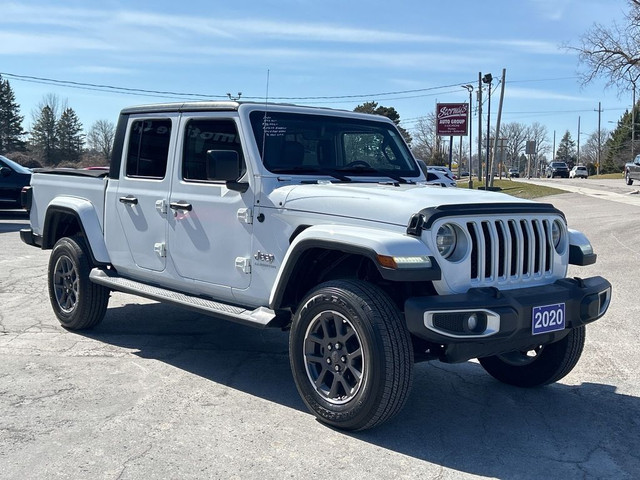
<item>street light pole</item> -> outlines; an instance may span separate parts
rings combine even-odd
[[[488,84],[488,100],[487,123],[487,130],[486,134],[487,138],[486,147],[486,166],[485,168],[486,172],[485,189],[488,189],[490,181],[490,172],[489,174],[490,167],[489,163],[490,159],[490,123],[491,101],[491,90],[492,82],[493,78],[491,73],[486,73],[482,79],[482,83]]]
[[[474,89],[473,85],[468,84],[466,85],[462,85],[462,88],[464,88],[468,91],[469,95],[469,113],[468,122],[469,144],[469,160],[468,164],[469,170],[469,182],[468,187],[473,190],[473,179],[472,156],[472,93]]]

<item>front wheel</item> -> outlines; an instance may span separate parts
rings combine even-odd
[[[302,301],[292,323],[289,344],[291,369],[298,391],[308,408],[324,423],[347,430],[361,430],[373,427],[389,419],[402,409],[411,386],[413,366],[413,352],[409,334],[399,311],[384,291],[373,285],[357,280],[337,280],[319,285]]]
[[[627,185],[632,185],[633,183],[633,179],[630,178],[629,171],[626,171],[625,174],[625,180]]]
[[[526,351],[516,351],[494,356],[479,359],[481,365],[491,376],[504,383],[521,387],[535,387],[549,384],[558,381],[569,373],[575,366],[579,360],[585,343],[585,326],[572,329],[562,340],[546,345],[541,345]]]
[[[89,279],[89,275],[92,265],[88,250],[84,241],[81,237],[63,237],[54,245],[49,262],[48,272],[49,296],[55,314],[63,327],[72,330],[76,330],[92,328],[101,322],[106,311],[109,297],[109,289],[93,283]]]

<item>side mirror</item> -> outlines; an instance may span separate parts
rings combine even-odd
[[[244,192],[248,189],[248,183],[244,182],[238,182],[239,177],[242,175],[242,171],[240,159],[238,152],[231,150],[208,150],[206,156],[207,180],[225,181],[228,189]]]
[[[3,177],[7,177],[11,175],[12,171],[10,168],[4,167],[0,167],[0,176]]]

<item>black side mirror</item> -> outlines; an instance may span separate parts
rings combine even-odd
[[[4,167],[0,167],[0,176],[5,177],[7,177],[11,175],[12,171],[10,168]]]
[[[207,180],[225,181],[228,189],[244,192],[248,189],[248,183],[244,182],[238,182],[239,177],[242,175],[242,167],[239,154],[233,150],[208,150],[206,156],[206,160]]]

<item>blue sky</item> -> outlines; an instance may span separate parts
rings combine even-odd
[[[478,82],[478,72],[490,72],[497,78],[506,67],[506,82],[503,122],[541,123],[559,138],[568,129],[575,140],[579,116],[583,135],[597,130],[599,100],[602,104],[602,128],[610,128],[631,105],[631,93],[604,88],[604,81],[581,88],[577,77],[578,65],[576,55],[559,47],[565,43],[578,44],[579,37],[596,21],[607,26],[621,19],[626,8],[625,0],[527,0],[457,1],[301,0],[219,1],[215,0],[180,2],[163,0],[127,2],[117,0],[87,1],[73,0],[0,2],[0,70],[11,83],[28,130],[34,109],[46,94],[55,93],[75,110],[87,130],[95,120],[105,119],[115,122],[120,108],[137,104],[221,97],[242,91],[242,98],[264,99],[268,89],[270,100],[350,109],[369,99],[397,109],[404,127],[411,131],[417,118],[434,110],[436,102],[467,102],[469,94],[459,85]],[[107,92],[64,86],[11,75],[146,90],[173,92],[179,95]],[[492,99],[492,125],[495,120],[499,96],[496,90]]]

